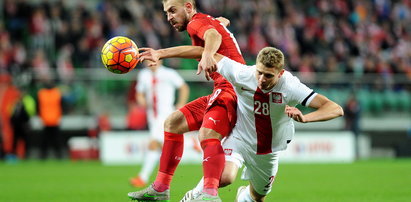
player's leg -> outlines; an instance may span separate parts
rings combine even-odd
[[[266,194],[262,195],[263,194],[257,193],[257,192],[251,183],[249,186],[249,190],[251,194],[251,196],[255,201],[259,202],[263,202],[265,200]]]
[[[225,160],[224,153],[221,144],[220,140],[230,132],[227,116],[227,113],[224,107],[216,105],[208,110],[204,117],[202,126],[199,131],[199,138],[201,146],[203,150],[203,187],[202,191],[196,197],[190,191],[186,193],[186,195],[181,201],[204,201],[204,200],[217,202],[222,200],[218,196],[218,188],[221,176],[224,168]],[[200,180],[197,190],[200,190],[201,182]]]
[[[175,171],[182,157],[184,146],[184,140],[183,133],[190,131],[197,130],[200,128],[206,105],[207,97],[201,97],[185,105],[184,107],[168,116],[164,124],[164,142],[160,159],[159,171],[157,174],[156,179],[152,185],[145,189],[140,191],[127,193],[131,199],[138,200],[169,200],[169,190],[171,181]],[[145,196],[156,196],[150,198]]]
[[[229,161],[226,160],[225,166],[221,177],[220,184],[219,188],[227,186],[232,183],[235,179],[238,172],[239,167],[236,163]],[[203,191],[204,183],[204,178],[201,178],[201,179],[194,189],[188,191],[180,201],[181,202],[186,202],[193,199],[198,197]]]
[[[236,178],[236,176],[238,172],[239,166],[235,163],[226,159],[225,167],[224,168],[223,173],[220,180],[220,188],[223,187],[227,186],[233,182]],[[204,183],[204,178],[201,178],[201,179],[194,189],[188,191],[180,201],[181,202],[186,202],[193,199],[198,197],[203,191]]]
[[[228,136],[235,124],[236,120],[236,106],[237,106],[235,93],[228,91],[219,89],[215,89],[212,95],[208,96],[206,113],[205,113],[199,133],[199,138],[201,146],[203,150],[203,171],[204,181],[203,192],[199,197],[201,199],[202,195],[211,196],[217,196],[218,200],[220,200],[218,196],[218,189],[225,162],[224,152],[222,148],[220,140],[224,137]]]
[[[172,178],[177,167],[181,159],[183,153],[184,145],[184,138],[183,133],[188,131],[188,126],[183,113],[179,111],[175,111],[166,120],[164,124],[164,142],[160,159],[159,171],[157,173],[156,179],[150,186],[145,189],[135,192],[129,192],[127,196],[133,200],[144,201],[170,201],[170,186]]]
[[[226,164],[224,169],[220,180],[220,184],[219,186],[220,188],[225,187],[233,183],[235,180],[236,179],[239,168],[239,166],[235,163],[230,161],[226,161],[225,165]]]
[[[164,142],[160,158],[159,172],[157,174],[156,179],[153,184],[153,188],[157,191],[162,192],[170,188],[171,181],[175,171],[181,159],[183,154],[184,144],[184,138],[183,133],[188,132],[189,130],[184,114],[180,111],[175,111],[168,117],[164,123]]]
[[[158,115],[156,116],[149,114],[148,119],[150,135],[150,139],[147,150],[144,155],[144,159],[141,170],[138,175],[130,180],[130,183],[135,187],[145,187],[152,173],[159,162],[160,157],[161,153],[164,135],[164,122],[167,117]]]
[[[230,132],[229,124],[226,109],[222,106],[217,105],[209,109],[204,117],[202,126],[199,132],[199,138],[201,146],[203,150],[203,167],[204,185],[203,192],[216,196],[217,194],[221,176],[224,168],[225,160],[224,152],[220,140]]]
[[[158,164],[161,153],[161,149],[162,145],[158,140],[151,140],[149,145],[148,150],[146,154],[144,164],[139,174],[140,177],[146,182],[148,182],[152,172]]]
[[[164,142],[160,159],[159,171],[157,175],[156,179],[154,183],[155,188],[161,191],[162,190],[168,189],[175,171],[182,157],[184,148],[184,138],[183,134],[190,131],[194,130],[198,130],[200,124],[196,122],[198,122],[199,118],[195,118],[191,109],[191,105],[192,106],[205,101],[198,100],[201,98],[189,103],[178,111],[172,113],[166,120],[164,124]]]
[[[233,183],[237,177],[238,170],[242,167],[243,167],[244,161],[242,154],[244,150],[243,142],[235,138],[234,137],[232,133],[231,135],[224,139],[223,143],[222,145],[224,150],[226,163],[225,162],[225,167],[222,174],[219,187],[224,187],[229,185]]]
[[[240,187],[237,194],[236,201],[240,202],[257,201],[264,201],[267,194],[271,192],[272,184],[273,183],[278,170],[278,163],[279,157],[278,152],[269,154],[261,155],[251,154],[247,156],[244,156],[246,167],[243,171],[242,179],[250,181],[250,185],[243,189]],[[257,162],[253,164],[249,164],[252,162]]]
[[[204,182],[204,178],[202,177],[195,187],[192,189],[186,192],[182,199],[181,198],[180,202],[187,202],[196,198],[202,193],[203,189]]]
[[[151,139],[148,146],[148,149],[144,156],[144,159],[142,167],[138,175],[130,180],[130,183],[135,187],[145,187],[153,171],[157,165],[158,164],[161,153],[161,149],[162,145],[158,140],[152,139]]]
[[[265,199],[266,195],[261,195],[255,191],[254,187],[250,184],[247,186],[242,186],[238,188],[235,202],[263,202]]]

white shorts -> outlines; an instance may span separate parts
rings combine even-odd
[[[161,143],[165,142],[164,141],[164,121],[166,120],[167,116],[157,117],[156,118],[148,116],[148,125],[151,139],[153,139],[158,141]]]
[[[222,145],[225,153],[225,157],[226,161],[230,161],[236,164],[240,169],[244,164],[245,168],[243,170],[241,178],[243,180],[248,180],[254,188],[256,192],[262,195],[266,195],[270,192],[276,175],[278,170],[279,152],[272,153],[263,155],[258,155],[250,149],[250,146],[246,144],[242,141],[231,135],[225,139]]]

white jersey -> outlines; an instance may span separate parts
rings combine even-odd
[[[237,115],[237,120],[236,125],[233,130],[231,136],[240,140],[250,147],[249,149],[253,151],[257,154],[266,154],[287,149],[287,145],[293,137],[294,133],[294,127],[293,120],[284,113],[286,105],[293,106],[300,104],[306,107],[317,94],[305,85],[296,77],[286,70],[277,84],[270,91],[265,91],[258,88],[256,76],[256,66],[247,66],[236,62],[226,57],[224,57],[218,64],[218,72],[233,84],[235,90],[238,98]]]
[[[148,68],[142,69],[138,75],[136,89],[137,92],[144,93],[146,99],[147,107],[147,113],[149,126],[152,136],[159,140],[163,138],[163,123],[167,116],[172,113],[175,109],[174,105],[175,99],[175,91],[179,88],[184,84],[184,80],[174,69],[168,68],[164,66],[159,66],[155,72],[153,72]]]

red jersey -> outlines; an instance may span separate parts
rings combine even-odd
[[[213,28],[217,30],[221,34],[222,38],[222,42],[219,49],[218,49],[217,53],[221,54],[227,57],[240,63],[245,64],[245,62],[242,56],[239,46],[232,33],[222,24],[216,19],[208,15],[201,13],[196,13],[188,24],[187,27],[187,31],[192,41],[192,45],[196,46],[200,46],[204,47],[204,33],[209,29]],[[216,72],[209,75],[214,81],[214,87],[221,87],[231,85],[227,80],[218,73]]]

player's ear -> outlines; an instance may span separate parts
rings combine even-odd
[[[285,70],[283,68],[279,73],[279,78],[282,76]]]
[[[188,2],[185,2],[184,5],[185,11],[189,14],[191,14],[193,11],[193,7],[192,3]]]

